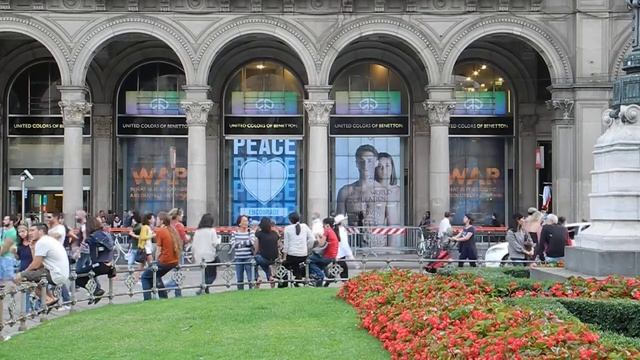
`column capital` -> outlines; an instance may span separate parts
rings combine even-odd
[[[319,100],[315,101],[309,100],[304,100],[304,107],[308,114],[308,118],[310,126],[316,126],[327,127],[329,123],[329,115],[334,105],[334,100]]]
[[[205,100],[203,101],[181,101],[180,105],[186,116],[186,122],[189,127],[194,126],[206,126],[209,111],[213,108],[217,108],[217,104],[209,100]]]
[[[555,112],[554,121],[558,122],[569,123],[573,123],[574,119],[573,113],[575,101],[573,99],[565,98],[563,99],[552,99],[545,102],[548,109]]]
[[[58,104],[60,106],[63,117],[63,123],[64,127],[84,127],[84,116],[91,110],[92,104],[88,102],[82,101],[59,101]]]
[[[428,113],[428,121],[431,126],[449,126],[450,120],[450,116],[452,111],[455,107],[455,101],[442,101],[426,100],[423,104],[423,106]]]

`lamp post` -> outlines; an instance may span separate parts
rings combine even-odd
[[[626,0],[627,5],[632,11],[633,16],[631,25],[632,35],[632,52],[624,58],[623,69],[627,75],[622,76],[614,83],[612,100],[610,102],[610,108],[614,110],[611,114],[612,118],[617,119],[620,114],[621,106],[636,104],[640,104],[640,33],[639,29],[640,25],[640,0]],[[625,121],[625,119],[620,120]]]
[[[21,188],[21,221],[25,222],[25,207],[26,189],[25,184],[26,180],[33,180],[34,178],[30,172],[26,169],[20,174]]]

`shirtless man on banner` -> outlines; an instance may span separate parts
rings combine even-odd
[[[375,180],[376,169],[378,166],[378,151],[371,145],[368,144],[359,146],[355,153],[356,163],[359,174],[359,179],[355,182],[344,186],[338,191],[336,213],[339,214],[347,214],[349,221],[349,225],[357,226],[358,216],[361,211],[364,216],[363,225],[366,226],[387,225],[387,218],[396,218],[397,214],[387,214],[388,210],[388,202],[389,192],[387,188]]]

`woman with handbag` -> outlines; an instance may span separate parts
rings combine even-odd
[[[214,222],[214,218],[209,212],[203,215],[193,236],[192,250],[194,263],[199,264],[204,261],[206,265],[205,270],[205,284],[210,285],[215,281],[217,274],[217,268],[214,264],[219,262],[216,250],[220,242],[215,229],[213,226]],[[204,293],[209,294],[209,286],[205,286]],[[199,290],[197,294],[201,294],[202,290]]]
[[[506,239],[508,243],[509,258],[514,261],[518,261],[513,265],[518,265],[525,266],[527,258],[533,256],[534,252],[533,247],[534,243],[529,233],[525,231],[524,227],[525,223],[525,219],[521,214],[517,213],[512,216],[516,224],[515,229],[509,229],[506,235]]]

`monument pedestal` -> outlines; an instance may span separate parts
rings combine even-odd
[[[637,276],[640,272],[640,251],[603,250],[578,247],[569,247],[565,249],[565,268],[570,271],[592,276],[605,276],[613,274],[617,274],[627,276]]]

